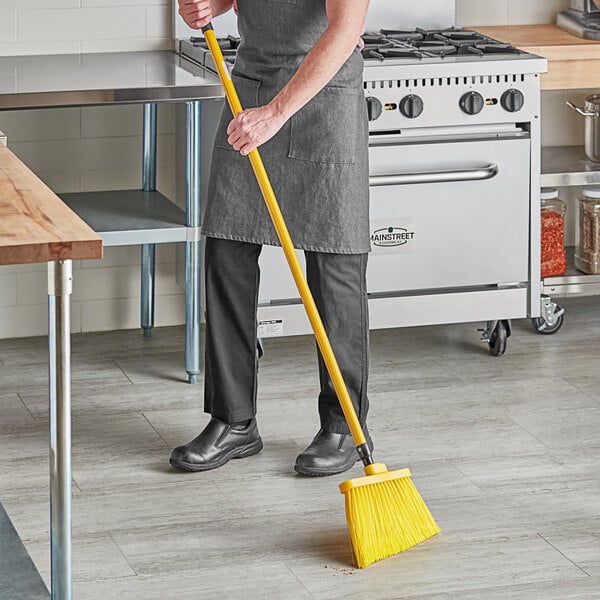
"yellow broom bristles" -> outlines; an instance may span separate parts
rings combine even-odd
[[[410,478],[410,471],[406,470],[368,476],[346,482],[339,487],[345,495],[347,521],[357,566],[362,569],[375,562],[404,551],[426,540],[440,532],[438,526]]]

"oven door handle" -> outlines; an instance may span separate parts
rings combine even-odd
[[[487,165],[489,166],[466,169],[455,169],[446,171],[426,172],[405,173],[390,175],[373,176],[369,177],[370,187],[415,184],[446,183],[452,182],[481,181],[491,179],[495,177],[499,171],[498,165],[494,164]]]

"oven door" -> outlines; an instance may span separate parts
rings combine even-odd
[[[370,294],[385,294],[415,290],[435,290],[511,284],[527,282],[529,277],[530,181],[530,139],[522,131],[513,136],[484,139],[404,143],[399,139],[372,140],[370,149],[371,171],[371,230],[372,250],[368,270],[368,290]]]

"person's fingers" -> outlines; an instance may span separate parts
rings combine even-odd
[[[179,0],[179,13],[189,27],[196,28],[201,28],[208,24],[212,19],[212,9],[209,0]]]
[[[235,135],[235,134],[228,137],[228,141],[231,146],[235,147],[235,145],[240,143],[241,139],[241,136],[239,135]]]
[[[192,20],[197,20],[201,18],[206,18],[212,16],[212,12],[210,8],[206,9],[195,9],[184,9],[179,11],[180,14]]]
[[[179,0],[179,6],[182,7],[210,7],[210,1],[208,0]]]
[[[239,150],[240,152],[243,156],[247,156],[256,146],[256,145],[251,143],[247,143],[243,145],[242,145]]]

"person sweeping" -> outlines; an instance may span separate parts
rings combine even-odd
[[[263,245],[280,245],[246,155],[259,146],[296,248],[304,250],[308,280],[362,426],[367,418],[368,338],[368,310],[366,290],[366,271],[369,248],[368,123],[363,89],[363,59],[358,47],[369,0],[194,0],[179,0],[179,12],[189,27],[198,29],[208,24],[213,17],[235,8],[241,40],[232,77],[245,110],[235,118],[225,106],[216,136],[202,230],[206,238],[205,257],[206,324],[204,409],[213,418],[193,441],[172,451],[171,466],[184,471],[203,471],[222,466],[231,459],[250,456],[263,449],[256,421],[257,369],[257,303],[259,283],[258,259]],[[323,476],[344,472],[357,462],[358,456],[322,357],[319,353],[320,392],[318,402],[321,427],[311,444],[297,457],[294,469],[302,475]]]
[[[363,405],[361,397],[353,399],[333,349],[315,298],[326,307],[325,295],[317,296],[328,281],[319,278],[309,286],[296,255],[291,237],[269,176],[257,147],[284,129],[279,125],[270,131],[268,119],[263,129],[264,135],[244,136],[245,123],[261,124],[260,110],[244,110],[235,85],[227,68],[211,23],[212,14],[210,9],[203,14],[209,19],[204,25],[200,19],[193,22],[201,27],[219,74],[233,118],[227,129],[229,143],[243,155],[247,155],[262,197],[296,284],[316,339],[320,355],[322,397],[326,386],[333,389],[343,416],[343,423],[351,433],[357,456],[364,464],[365,476],[342,483],[339,489],[346,497],[346,514],[356,563],[361,568],[409,548],[437,534],[439,528],[411,480],[409,469],[389,472],[385,464],[374,462],[371,443],[359,415]],[[223,430],[214,416],[200,435],[188,445],[175,449],[170,461],[175,467],[187,470],[204,470],[217,467],[234,457],[245,457],[260,451],[262,443],[256,429],[254,418],[244,422],[230,424]],[[300,473],[310,475],[328,475],[348,469],[354,462],[343,448],[348,435],[324,430],[323,426],[310,445],[297,459],[295,469]],[[336,91],[330,84],[298,104],[298,109],[285,117],[285,123],[290,122],[290,134],[284,145],[289,148],[288,157],[314,163],[322,161],[326,164],[356,164],[356,154],[333,146],[330,139],[321,150],[320,159],[306,151],[309,139],[293,129],[294,119],[326,90]],[[289,82],[270,102],[282,96],[303,71],[311,56],[330,32],[330,24],[308,53]],[[340,3],[327,1],[322,4],[329,24]],[[309,257],[313,254],[334,254],[327,252],[306,250],[308,274],[311,279]],[[257,106],[263,81],[254,79],[255,86],[250,98],[257,92]],[[287,4],[300,4],[301,0],[267,0]],[[330,310],[327,314],[343,321],[344,315]],[[327,121],[317,120],[318,110],[311,121],[323,126]],[[208,465],[211,452],[220,458]],[[177,464],[178,453],[189,460]],[[242,439],[231,438],[232,432],[238,432]],[[232,305],[233,297],[220,296]],[[339,441],[337,448],[332,447],[331,439]],[[273,114],[286,114],[282,107]],[[214,433],[219,431],[220,437],[215,442]],[[323,424],[325,411],[321,410],[321,420]],[[295,135],[302,143],[295,145]],[[339,109],[349,108],[343,102]],[[362,283],[366,273],[362,269]],[[304,11],[306,18],[312,13]]]

